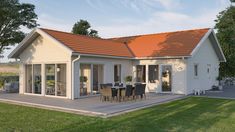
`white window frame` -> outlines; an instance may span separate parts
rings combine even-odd
[[[193,74],[195,78],[198,78],[199,76],[199,64],[198,63],[194,63],[193,68]],[[196,65],[197,69],[196,71],[195,67]]]

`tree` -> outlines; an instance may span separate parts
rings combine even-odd
[[[77,34],[83,35],[87,35],[93,37],[99,37],[98,35],[98,31],[97,31],[93,29],[91,29],[91,27],[88,21],[84,20],[81,19],[81,20],[75,23],[72,29],[72,33]]]
[[[235,76],[235,7],[231,6],[225,10],[219,13],[219,15],[217,15],[217,19],[215,21],[216,23],[215,28],[217,31],[217,36],[222,48],[224,53],[227,60],[227,62],[225,63],[221,63],[220,66],[220,75],[224,77],[225,76]]]
[[[35,7],[34,5],[30,4],[22,3],[22,4],[17,0],[1,0],[0,5],[0,54],[2,54],[5,49],[8,49],[8,46],[13,45],[20,42],[25,36],[25,35],[20,29],[22,26],[27,28],[30,29],[35,27],[38,26],[37,21],[36,23],[37,16],[34,11]]]

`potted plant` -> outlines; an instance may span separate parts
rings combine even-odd
[[[169,74],[165,71],[166,72],[162,72],[162,77],[167,77],[168,75]]]
[[[169,90],[169,83],[167,81],[163,81],[162,84],[162,88],[165,90]]]
[[[130,85],[132,81],[132,76],[126,76],[125,79],[126,84],[129,84]]]
[[[223,77],[219,76],[216,78],[219,84],[218,88],[219,86],[219,90],[223,90],[221,89],[223,88],[221,82],[222,78]]]
[[[80,82],[86,83],[88,79],[86,76],[80,76]]]

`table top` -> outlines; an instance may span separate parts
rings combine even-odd
[[[114,86],[111,88],[120,89],[125,89],[125,87],[123,86],[119,87],[121,86]]]

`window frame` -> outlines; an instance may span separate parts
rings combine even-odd
[[[114,72],[112,73],[114,73],[114,82],[117,83],[121,83],[122,81],[122,71],[121,73],[122,69],[122,65],[120,64],[115,64],[113,68],[114,68]],[[115,75],[116,73],[120,75],[118,76]],[[117,72],[115,68],[115,67],[117,67]]]
[[[193,73],[195,78],[198,78],[199,74],[199,64],[197,63],[196,62],[193,66]]]
[[[159,65],[148,65],[148,82],[151,83],[156,83],[156,81],[159,81]],[[152,73],[150,70],[151,68],[149,67],[156,68],[157,68],[156,72],[154,68]]]

